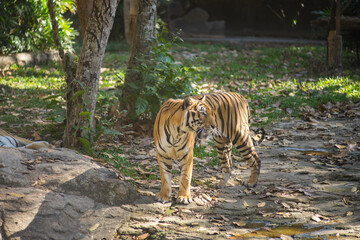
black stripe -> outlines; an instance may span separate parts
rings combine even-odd
[[[182,150],[187,146],[188,142],[189,141],[185,141],[185,144],[177,151],[181,151]]]
[[[172,158],[169,158],[164,156],[159,153],[158,153],[160,157],[161,157],[168,160],[172,160]]]
[[[186,153],[179,161],[181,162],[186,156],[187,158],[188,153]]]

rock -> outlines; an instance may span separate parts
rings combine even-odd
[[[207,12],[200,8],[194,8],[186,15],[182,17],[174,19],[175,20],[170,21],[169,26],[171,31],[176,31],[181,28],[184,36],[192,36],[192,37],[208,35],[217,35],[224,36],[225,32],[225,21],[215,21],[209,22],[208,20],[209,16]]]
[[[8,67],[16,63],[17,61],[15,57],[13,56],[0,56],[0,68],[3,68]]]
[[[21,66],[36,64],[42,64],[50,62],[48,61],[53,61],[60,62],[61,60],[58,51],[51,50],[39,53],[34,53],[28,52],[20,53],[4,56],[0,56],[0,68],[8,68],[12,66],[10,65],[17,64]]]
[[[23,66],[31,64],[34,62],[34,55],[33,53],[29,53],[25,52],[23,53],[19,53],[15,54],[15,59],[16,57],[17,63],[21,66]]]
[[[0,239],[111,239],[121,225],[128,221],[130,213],[119,206],[120,205],[133,202],[139,195],[133,187],[118,179],[116,173],[109,169],[98,165],[87,158],[67,149],[60,149],[45,151],[37,151],[28,149],[0,148]]]

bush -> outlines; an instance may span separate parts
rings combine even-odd
[[[196,91],[191,84],[195,79],[191,79],[192,73],[195,69],[189,64],[177,63],[170,53],[170,49],[175,45],[177,41],[183,41],[178,35],[173,35],[169,38],[164,37],[170,34],[166,28],[162,26],[162,29],[158,35],[149,53],[141,59],[141,63],[136,70],[140,72],[144,83],[140,86],[130,83],[129,84],[130,87],[136,89],[137,95],[137,99],[135,105],[135,109],[138,119],[149,119],[154,120],[158,111],[165,100],[171,98],[180,98],[188,95],[192,95],[196,94]]]
[[[0,53],[5,54],[26,51],[39,51],[51,48],[54,45],[52,36],[50,16],[48,15],[47,0],[14,0],[12,1],[0,1]],[[61,1],[54,1],[54,10],[58,20],[60,40],[64,48],[68,50],[72,50],[72,42],[77,34],[77,33],[71,26],[72,22],[64,18],[63,14],[68,11],[75,12],[75,5],[73,0],[63,0]]]

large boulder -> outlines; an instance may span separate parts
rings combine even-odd
[[[225,21],[208,21],[210,15],[206,11],[200,8],[195,8],[185,15],[185,16],[174,19],[170,21],[169,26],[170,30],[175,31],[181,28],[183,36],[195,37],[210,36],[225,36]]]
[[[99,165],[87,157],[80,155],[73,151],[65,149],[52,149],[39,151],[28,149],[0,148],[0,239],[107,239],[111,239],[118,229],[129,217],[129,213],[121,208],[121,204],[132,203],[138,196],[137,191],[130,185],[119,179],[115,171]]]

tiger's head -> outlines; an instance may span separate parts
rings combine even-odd
[[[185,112],[183,118],[183,122],[182,127],[185,132],[192,131],[197,132],[195,131],[199,128],[215,129],[215,118],[214,114],[208,104],[205,102],[206,96],[201,97],[200,99],[196,99],[188,95],[183,101],[183,105],[182,107]]]

